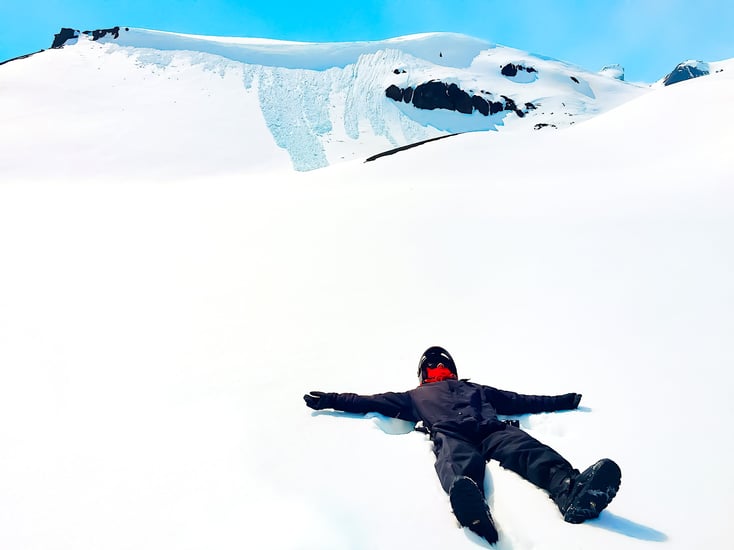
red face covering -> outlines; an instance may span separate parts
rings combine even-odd
[[[443,363],[439,363],[435,368],[427,367],[426,370],[427,376],[421,384],[425,384],[437,382],[449,379],[455,379],[458,377],[448,369]]]

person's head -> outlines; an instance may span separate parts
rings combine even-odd
[[[434,346],[427,349],[421,356],[418,367],[418,377],[421,385],[440,381],[448,379],[458,379],[457,370],[453,359],[449,353],[443,348],[438,346]]]

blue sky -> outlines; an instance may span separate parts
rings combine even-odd
[[[570,62],[590,70],[598,70],[605,64],[619,63],[626,69],[626,80],[651,82],[665,75],[679,62],[689,59],[712,61],[734,57],[734,3],[730,0],[534,0],[398,0],[318,1],[176,0],[0,0],[0,61],[49,47],[56,32],[63,26],[84,30],[118,25],[196,34],[260,37],[304,41],[351,41],[380,39],[421,32],[438,31],[458,32]]]

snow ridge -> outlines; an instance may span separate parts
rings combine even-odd
[[[195,149],[182,140],[178,128],[183,122],[162,122],[172,103],[189,105],[183,116],[197,117],[196,138],[226,140],[226,147],[217,162],[217,170],[244,172],[267,165],[281,165],[283,157],[290,160],[283,166],[304,172],[344,161],[367,158],[386,150],[450,134],[477,131],[565,128],[594,116],[646,92],[648,88],[632,85],[606,75],[589,72],[570,64],[455,33],[429,33],[369,42],[337,43],[307,43],[248,38],[205,37],[123,27],[81,32],[63,28],[57,37],[59,48],[12,67],[18,85],[34,80],[38,74],[57,75],[66,85],[56,92],[64,113],[78,113],[82,119],[71,125],[59,112],[50,113],[49,125],[64,125],[71,156],[60,155],[63,172],[73,170],[75,152],[93,148],[105,156],[114,157],[114,150],[121,150],[119,128],[129,127],[131,119],[140,118],[160,132],[171,127],[170,137],[159,136],[151,145],[179,142],[173,156],[161,158],[162,171],[173,176],[190,172]],[[450,89],[473,101],[475,106],[461,112],[434,97],[422,102],[388,97],[389,87],[414,90],[434,83],[434,90]],[[262,123],[268,128],[270,137],[253,145],[248,137],[249,129]],[[20,173],[23,151],[16,156],[10,151],[8,161]],[[126,159],[115,167],[123,174],[137,164]],[[92,134],[83,129],[102,120],[109,124]],[[95,99],[96,113],[83,106],[91,93]],[[147,152],[144,127],[140,128],[141,147]],[[35,107],[30,101],[19,108],[30,113]],[[502,110],[488,112],[491,104],[502,105]],[[144,91],[130,83],[146,81]],[[107,83],[120,82],[120,88],[114,91]],[[152,102],[160,108],[147,109]]]

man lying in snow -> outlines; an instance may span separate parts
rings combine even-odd
[[[390,392],[367,396],[350,393],[329,393],[313,391],[303,397],[308,407],[317,410],[329,408],[352,413],[376,412],[387,416],[420,423],[430,434],[436,457],[435,467],[442,486],[448,494],[453,511],[460,524],[467,527],[491,543],[497,542],[498,536],[483,492],[486,461],[493,459],[548,492],[567,522],[578,523],[597,517],[615,496],[621,483],[621,470],[611,459],[602,459],[581,473],[557,452],[520,429],[498,419],[497,414],[510,415],[557,411],[577,408],[582,395],[573,393],[556,396],[523,395],[458,379],[455,363],[447,351],[440,347],[430,347],[421,357],[418,369],[420,386],[406,392]]]

